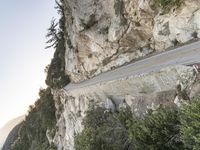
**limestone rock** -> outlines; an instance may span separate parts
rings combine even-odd
[[[65,71],[70,77],[72,82],[79,82],[128,63],[136,59],[141,58],[151,53],[163,51],[170,47],[175,46],[180,43],[184,43],[194,39],[200,38],[200,2],[192,0],[185,0],[183,5],[178,8],[175,6],[170,9],[169,12],[165,12],[160,8],[153,8],[154,4],[152,0],[63,0],[66,33],[65,34],[66,45],[65,62]],[[179,98],[176,91],[177,84],[181,84],[181,91],[192,88],[199,92],[198,87],[193,86],[196,76],[192,67],[180,66],[172,66],[174,67],[165,68],[159,71],[112,81],[69,91],[61,90],[54,91],[54,97],[56,104],[57,129],[53,142],[59,150],[74,150],[74,137],[83,130],[82,120],[85,116],[85,113],[91,105],[105,107],[113,111],[125,107],[130,107],[133,112],[139,116],[144,115],[150,109],[154,110],[160,107],[179,105]],[[190,97],[196,94],[191,92]]]
[[[107,110],[111,110],[113,112],[117,111],[116,110],[116,105],[115,104],[111,99],[107,98],[105,102],[105,106],[104,106]]]
[[[178,10],[176,11],[175,9],[170,12],[170,13],[163,15],[157,15],[154,19],[155,25],[154,23],[153,33],[155,45],[156,50],[163,50],[171,46],[175,45],[179,43],[184,43],[195,38],[199,38],[200,32],[200,22],[198,18],[200,18],[200,2],[198,1],[188,1],[186,0],[184,5]]]
[[[167,48],[175,45],[179,43],[184,43],[192,39],[200,37],[200,23],[199,19],[200,15],[200,1],[185,0],[185,3],[179,8],[173,7],[169,12],[165,13],[160,9],[152,9],[153,1],[151,0],[81,0],[63,0],[63,6],[64,6],[66,22],[65,21],[66,33],[66,50],[65,59],[66,67],[65,69],[66,73],[70,75],[72,82],[78,82],[92,77],[120,66],[126,63],[128,63],[135,59],[140,58],[157,51],[163,51]]]

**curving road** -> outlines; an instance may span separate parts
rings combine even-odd
[[[200,42],[197,42],[180,47],[179,47],[169,51],[163,52],[158,54],[138,61],[130,64],[105,73],[103,73],[95,77],[85,81],[75,84],[69,83],[64,89],[68,91],[69,90],[77,89],[96,84],[118,79],[127,77],[133,75],[137,75],[154,71],[157,71],[164,67],[166,67],[174,65],[186,65],[198,63],[200,62]]]

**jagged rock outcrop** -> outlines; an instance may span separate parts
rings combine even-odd
[[[65,16],[66,20],[65,25],[67,32],[65,36],[66,40],[66,52],[65,56],[66,66],[65,70],[67,74],[69,74],[73,82],[77,82],[94,76],[101,73],[130,62],[135,59],[140,58],[154,52],[162,51],[171,46],[173,46],[179,43],[184,43],[195,38],[200,38],[200,1],[189,0],[185,0],[183,4],[179,7],[173,6],[168,12],[164,12],[161,8],[156,8],[153,0],[73,0],[63,0],[63,4],[65,12]]]
[[[176,90],[178,85],[181,87],[180,92],[191,88],[196,79],[195,71],[194,71],[193,67],[180,66],[176,66],[163,69],[158,72],[153,72],[141,75],[108,82],[68,91],[62,90],[54,91],[54,96],[56,101],[57,115],[57,129],[56,134],[54,138],[54,144],[58,146],[58,150],[64,149],[65,150],[74,150],[74,136],[78,133],[82,131],[83,127],[81,123],[85,115],[85,113],[91,105],[97,106],[101,106],[105,107],[114,111],[120,107],[130,107],[132,111],[138,115],[142,115],[146,113],[148,109],[156,109],[159,107],[171,106],[172,107],[176,105],[174,101],[177,96]]]
[[[177,11],[172,9],[172,11],[168,14],[162,15],[158,15],[154,18],[155,24],[153,30],[153,35],[155,42],[155,49],[165,49],[177,43],[184,43],[195,38],[199,38],[200,36],[200,20],[198,19],[200,16],[200,1],[186,0],[184,5],[178,10]]]

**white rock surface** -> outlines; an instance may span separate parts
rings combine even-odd
[[[127,63],[133,60],[147,55],[150,53],[157,51],[162,51],[178,43],[183,43],[200,36],[200,1],[189,0],[185,0],[185,3],[179,8],[174,7],[167,13],[163,14],[162,10],[158,9],[152,9],[152,0],[94,0],[64,0],[65,15],[66,19],[65,25],[67,30],[66,37],[66,54],[65,58],[66,62],[66,73],[69,74],[73,82],[78,82]]]
[[[154,19],[154,23],[155,21],[153,32],[153,36],[155,40],[155,48],[159,50],[163,50],[171,46],[173,46],[174,42],[183,43],[193,39],[196,35],[199,39],[200,37],[200,22],[199,17],[200,19],[200,1],[195,1],[187,0],[189,1],[185,1],[185,5],[181,7],[178,11],[172,12],[168,14],[162,15],[157,15]]]

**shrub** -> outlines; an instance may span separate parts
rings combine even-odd
[[[188,149],[199,150],[200,148],[200,98],[197,98],[190,103],[191,104],[186,104],[182,107],[180,112],[181,124],[181,137],[186,149]]]
[[[177,150],[183,148],[183,144],[180,140],[179,127],[180,124],[178,115],[178,111],[174,109],[160,109],[153,113],[149,113],[142,118],[137,117],[127,108],[114,113],[105,111],[105,109],[101,108],[96,108],[98,109],[93,109],[87,112],[83,124],[85,127],[82,133],[78,134],[75,139],[75,146],[76,150],[91,150],[95,149],[100,150],[130,150],[135,149],[155,150],[170,149]]]
[[[158,110],[152,113],[150,113],[144,116],[144,118],[140,118],[134,117],[130,123],[129,122],[130,125],[129,130],[130,138],[134,144],[135,149],[158,150],[171,149],[175,150],[176,148],[177,150],[182,149],[183,145],[181,141],[180,142],[179,128],[179,124],[180,124],[178,115],[178,111],[174,109],[158,109]]]
[[[48,32],[46,36],[48,39],[49,40],[45,43],[50,44],[45,48],[49,48],[51,47],[55,48],[55,51],[53,59],[52,59],[50,64],[45,70],[47,74],[46,80],[46,84],[52,88],[61,88],[68,84],[70,82],[69,78],[65,73],[65,49],[66,51],[65,43],[66,45],[64,35],[67,34],[65,30],[65,23],[64,10],[62,5],[56,1],[57,7],[56,7],[58,12],[61,16],[61,17],[58,23],[57,22],[56,24],[54,19],[51,23],[51,26],[49,27]],[[58,30],[57,28],[58,25]]]
[[[114,113],[106,111],[104,108],[97,107],[99,108],[89,110],[86,114],[86,116],[83,122],[83,124],[85,127],[82,133],[78,134],[75,139],[75,149],[78,150],[107,150],[122,150],[124,149],[131,150],[131,144],[128,138],[128,133],[126,129],[126,121],[129,117],[126,115],[122,115],[122,113]]]
[[[65,73],[65,44],[64,39],[62,39],[58,42],[56,50],[54,54],[54,58],[52,59],[50,64],[47,70],[46,84],[52,88],[61,88],[68,84],[70,82],[69,78]]]

